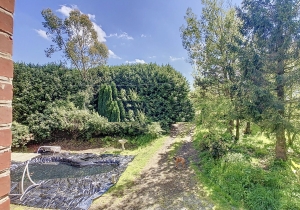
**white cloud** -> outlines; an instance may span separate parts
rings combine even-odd
[[[106,37],[115,37],[129,40],[133,40],[133,37],[129,36],[126,32],[124,32],[120,34],[117,33],[111,34],[108,36]]]
[[[183,60],[185,58],[183,57],[178,58],[170,56],[170,60],[172,61]]]
[[[88,16],[90,20],[95,20],[95,15],[89,14],[86,15]]]
[[[126,61],[124,62],[130,64],[137,63],[143,64],[147,63],[143,60],[137,59],[134,60],[136,61]]]
[[[106,33],[103,31],[101,27],[94,22],[92,22],[95,30],[96,30],[98,37],[98,41],[100,42],[104,42],[106,41],[105,36],[106,38]]]
[[[61,5],[61,8],[57,10],[59,12],[65,16],[68,17],[71,11],[76,9],[80,11],[81,14],[85,14],[83,13],[79,10],[79,9],[77,5],[71,5],[71,7],[69,7],[65,5]],[[91,20],[95,20],[95,15],[90,14],[86,14],[89,18]]]
[[[156,56],[149,56],[150,59],[156,58]]]
[[[57,10],[59,12],[65,16],[68,17],[71,11],[75,9],[78,9],[77,5],[71,5],[71,7],[65,6],[66,5],[61,5],[61,8]]]
[[[106,33],[102,30],[101,26],[98,25],[94,22],[92,20],[95,20],[96,18],[96,16],[91,14],[86,14],[89,18],[91,20],[93,25],[95,30],[96,30],[98,37],[98,41],[100,42],[104,42],[106,41],[105,36],[106,38]],[[71,7],[69,7],[65,5],[61,5],[61,8],[57,10],[59,12],[65,16],[68,17],[71,11],[76,9],[80,11],[81,14],[84,14],[79,9],[77,5],[71,5]]]
[[[146,35],[142,34],[141,35],[142,38],[148,37]]]
[[[122,59],[120,57],[116,55],[113,51],[109,50],[109,57],[111,58],[118,59]]]
[[[47,40],[50,40],[49,36],[46,34],[46,31],[39,29],[40,30],[34,29],[38,34],[38,35]]]
[[[145,60],[135,59],[135,62],[138,63],[145,64],[147,62],[143,61]]]

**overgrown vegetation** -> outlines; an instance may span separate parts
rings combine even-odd
[[[187,51],[190,61],[195,67],[195,91],[198,102],[204,100],[220,100],[221,104],[215,103],[217,109],[200,106],[205,113],[206,109],[214,109],[205,116],[207,121],[208,115],[215,116],[219,114],[223,117],[211,118],[226,124],[227,130],[237,141],[240,136],[240,125],[242,120],[248,121],[248,134],[251,122],[257,123],[266,132],[275,137],[275,153],[276,159],[287,160],[286,131],[291,141],[291,136],[299,132],[296,118],[298,111],[294,105],[299,103],[299,46],[300,41],[298,32],[300,28],[298,8],[299,1],[283,0],[270,1],[266,0],[258,1],[244,0],[241,7],[235,8],[226,5],[220,0],[202,0],[203,7],[201,16],[199,20],[189,7],[185,16],[186,24],[180,28],[183,46]]]
[[[299,111],[299,31],[300,27],[299,18],[299,1],[283,0],[270,1],[266,0],[259,1],[247,0],[242,1],[241,7],[226,6],[222,0],[202,0],[203,7],[199,20],[190,7],[187,11],[185,17],[186,25],[181,26],[181,35],[183,47],[187,50],[190,62],[195,66],[194,79],[195,77],[194,90],[191,96],[195,105],[197,129],[195,137],[195,147],[199,149],[199,154],[201,158],[201,165],[198,176],[205,184],[210,193],[220,205],[220,209],[232,209],[232,206],[244,209],[300,209],[299,197],[300,193],[299,170],[299,121],[297,120]]]
[[[226,144],[226,138],[222,138],[215,136],[209,136],[208,132],[204,130],[199,125],[197,134],[195,137],[195,147],[199,149],[199,153],[201,160],[201,170],[197,169],[198,171],[197,175],[207,188],[211,197],[217,202],[220,209],[232,209],[232,206],[235,206],[247,209],[259,210],[270,209],[300,209],[300,203],[299,199],[300,193],[299,173],[300,169],[294,166],[293,161],[284,162],[278,161],[273,162],[273,155],[272,148],[274,144],[260,133],[256,135],[247,136],[243,136],[240,141],[229,148]],[[295,158],[290,159],[299,162],[299,157]],[[214,145],[218,143],[217,147]]]
[[[94,81],[88,81],[82,80],[80,72],[76,70],[71,70],[57,64],[39,65],[15,63],[14,93],[13,106],[13,117],[16,122],[28,127],[30,133],[34,135],[34,140],[40,143],[54,139],[70,139],[87,140],[92,137],[117,136],[137,136],[147,134],[155,130],[160,133],[168,131],[170,124],[179,121],[189,121],[194,117],[194,112],[188,96],[189,90],[188,84],[185,78],[170,66],[159,66],[155,64],[133,65],[127,65],[112,67],[103,66],[89,71],[90,75],[93,75]],[[90,83],[94,84],[91,89]]]

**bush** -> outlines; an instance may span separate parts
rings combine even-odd
[[[214,159],[218,159],[225,155],[234,142],[234,139],[230,134],[226,133],[222,135],[220,135],[212,133],[208,133],[208,134],[204,135],[206,134],[197,135],[196,139],[197,138],[199,142],[199,150],[203,152],[208,151],[209,153]]]
[[[13,122],[12,125],[12,129],[11,127],[12,133],[12,147],[18,148],[19,147],[24,147],[29,141],[33,140],[33,135],[29,133],[29,127],[16,122]]]
[[[94,135],[101,136],[138,136],[146,133],[147,131],[147,129],[146,124],[141,123],[137,122],[108,122],[103,125],[102,129],[95,131]]]
[[[79,138],[89,138],[95,133],[104,128],[106,123],[108,122],[106,118],[100,116],[95,112],[87,110],[83,110],[75,107],[75,105],[71,102],[56,101],[58,102],[50,105],[45,109],[43,113],[39,113],[33,114],[29,117],[29,125],[30,129],[34,134],[37,138],[35,139],[40,142],[48,139],[53,133],[61,131],[65,132],[75,139]]]
[[[153,122],[147,126],[147,133],[151,135],[156,138],[160,136],[164,131],[163,129],[162,131],[162,129],[159,122]]]

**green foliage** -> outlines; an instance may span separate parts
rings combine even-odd
[[[151,134],[143,134],[145,135],[141,135],[131,138],[129,138],[129,142],[134,145],[140,147],[140,146],[144,146],[148,145],[148,144],[158,138]]]
[[[216,139],[215,135],[207,135],[207,132],[199,132],[199,129],[195,136],[194,145],[199,149],[201,160],[201,172],[198,173],[199,179],[203,182],[205,187],[209,187],[212,193],[211,196],[220,202],[219,206],[231,206],[227,208],[230,209],[234,206],[244,209],[258,210],[271,209],[300,209],[300,204],[299,200],[300,192],[300,184],[299,180],[292,171],[289,163],[281,161],[270,162],[270,158],[273,160],[270,150],[273,146],[265,142],[257,139],[260,138],[265,139],[258,135],[252,136],[248,136],[230,147],[226,154],[216,159],[211,153],[208,142],[212,142],[212,139]],[[254,158],[256,161],[252,162]]]
[[[250,100],[250,104],[256,104],[250,107],[254,109],[252,117],[260,120],[263,126],[271,133],[275,133],[276,139],[276,143],[275,154],[277,159],[287,160],[286,145],[286,139],[285,135],[287,129],[296,131],[298,129],[292,129],[292,113],[290,108],[286,114],[287,107],[291,108],[290,101],[298,100],[297,92],[294,88],[299,86],[298,56],[300,50],[299,45],[300,39],[297,32],[300,30],[299,15],[298,1],[285,0],[279,1],[270,1],[266,0],[260,1],[244,0],[241,8],[238,8],[238,15],[244,22],[242,30],[245,37],[247,38],[243,44],[242,57],[241,64],[242,74],[247,76],[245,83],[254,90],[255,95],[258,100]],[[244,56],[247,51],[251,56]],[[264,93],[264,98],[258,95]],[[248,64],[250,64],[250,68],[247,68]]]
[[[122,117],[124,120],[125,110],[124,112],[124,107],[122,107],[122,102],[118,102],[117,95],[118,95],[115,83],[111,83],[113,84],[111,86],[106,84],[102,85],[99,92],[98,101],[98,113],[103,116],[107,117],[110,122],[120,122],[121,120],[121,112],[119,106],[120,104],[122,111]]]
[[[147,133],[155,138],[157,138],[162,135],[162,132],[163,134],[164,130],[163,131],[160,125],[159,122],[153,122],[147,126],[147,131],[148,129]]]
[[[234,106],[234,97],[233,92],[235,84],[239,77],[238,62],[238,51],[242,37],[240,30],[242,23],[236,16],[236,12],[233,7],[225,8],[223,0],[202,0],[203,7],[200,19],[198,20],[196,15],[193,13],[191,8],[187,8],[186,16],[184,17],[186,24],[180,28],[183,47],[187,50],[190,63],[195,66],[194,79],[194,85],[197,89],[201,93],[199,97],[204,101],[208,98],[217,96],[225,101],[226,105],[222,107],[223,114],[228,119],[223,119],[222,121],[226,120],[227,128],[230,133],[233,129],[231,123],[233,119],[238,119],[238,106]],[[217,105],[217,108],[220,108],[223,103]],[[211,118],[216,122],[220,119]],[[207,108],[214,109],[214,107],[204,107]]]
[[[117,102],[120,112],[120,121],[123,122],[125,121],[126,114],[123,103],[121,100],[117,100]]]
[[[12,147],[15,148],[22,147],[22,148],[26,146],[26,145],[29,141],[33,140],[33,135],[29,133],[29,129],[28,126],[24,125],[21,124],[14,121],[13,121],[11,129],[12,131]]]
[[[141,135],[146,134],[147,130],[147,126],[146,124],[142,124],[138,122],[108,122],[107,124],[106,122],[103,128],[96,131],[94,133],[95,136],[112,136],[117,137],[117,136],[121,137],[128,136],[137,136]]]
[[[52,54],[57,51],[62,51],[64,56],[70,63],[73,66],[78,70],[80,70],[82,76],[85,80],[90,79],[88,75],[88,70],[95,67],[106,63],[106,59],[108,58],[108,50],[105,44],[98,41],[98,36],[92,23],[87,15],[83,14],[78,10],[72,10],[67,18],[63,20],[56,16],[51,9],[44,9],[41,13],[45,21],[42,23],[46,30],[51,40],[54,44],[49,47],[45,52],[47,57],[51,57]]]
[[[110,85],[105,84],[100,87],[100,89],[98,99],[98,113],[102,116],[107,117],[109,120],[110,114],[110,107],[112,100],[112,90]]]
[[[38,113],[32,114],[29,118],[29,126],[30,130],[34,133],[35,140],[39,142],[43,141],[48,138],[52,135],[57,132],[64,132],[71,136],[71,138],[77,139],[79,137],[84,139],[89,138],[100,129],[100,130],[104,127],[106,122],[107,124],[107,119],[100,116],[96,113],[92,111],[86,110],[81,110],[75,107],[75,106],[72,102],[64,101],[56,101],[56,103],[50,105],[45,109],[43,113]]]
[[[144,113],[148,121],[159,122],[164,130],[168,130],[170,125],[173,123],[183,121],[189,121],[193,119],[194,115],[194,110],[189,98],[188,99],[189,87],[186,79],[178,72],[169,65],[159,66],[156,64],[135,64],[131,65],[111,66],[110,68],[112,80],[116,83],[120,94],[120,98],[123,102],[125,110],[127,114],[127,120],[131,121],[134,120],[138,120],[137,115],[138,111]]]
[[[112,100],[116,101],[118,96],[118,93],[116,85],[113,81],[110,86],[111,86],[112,92]]]
[[[81,80],[80,72],[76,70],[71,70],[59,65],[54,64],[40,65],[18,63],[14,63],[14,77],[13,84],[14,88],[13,109],[13,116],[14,120],[21,124],[28,125],[29,122],[27,118],[34,113],[42,113],[48,105],[57,100],[67,100],[69,97],[79,108],[85,105],[87,109],[90,102],[92,89],[86,92],[88,84]],[[98,78],[102,78],[103,74],[99,72]]]
[[[89,82],[83,81],[78,70],[71,70],[57,64],[39,65],[16,63],[14,64],[15,74],[13,84],[14,85],[13,114],[14,119],[19,123],[29,126],[30,130],[37,135],[37,141],[48,139],[57,131],[63,132],[61,127],[50,109],[58,100],[72,102],[75,108],[79,110],[89,109],[91,114],[93,108],[97,110],[100,115],[109,118],[107,110],[109,106],[105,103],[108,99],[112,99],[112,90],[109,85],[114,81],[117,85],[117,103],[120,114],[120,121],[125,122],[135,122],[144,124],[155,120],[161,124],[164,130],[168,129],[169,124],[179,121],[188,121],[193,119],[194,111],[191,103],[188,97],[189,87],[185,78],[170,66],[159,66],[155,64],[114,66],[91,69],[90,73],[96,80],[91,82],[94,86],[90,86]],[[127,133],[134,134],[129,130],[136,130],[125,128]],[[119,113],[114,102],[115,112]],[[119,121],[118,113],[115,120]],[[143,129],[136,129],[139,133]],[[79,136],[81,138],[86,135],[83,134]],[[107,128],[109,134],[111,129]],[[105,97],[98,97],[102,95]]]
[[[232,146],[234,142],[234,138],[228,133],[222,134],[224,135],[220,135],[213,133],[202,133],[204,134],[199,134],[198,133],[197,138],[202,138],[201,142],[200,140],[199,143],[199,147],[200,151],[205,152],[206,152],[211,155],[214,159],[218,159],[225,155]]]
[[[110,105],[110,114],[109,118],[108,118],[110,122],[120,122],[120,112],[117,101],[112,101]]]

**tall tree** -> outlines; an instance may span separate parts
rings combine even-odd
[[[107,85],[108,84],[103,84],[100,88],[98,98],[98,111],[99,115],[109,118],[110,116],[110,107],[113,100],[112,97],[112,91],[111,86]]]
[[[71,65],[82,72],[83,79],[88,80],[88,70],[92,68],[100,65],[105,64],[108,57],[108,50],[105,44],[98,41],[98,37],[97,33],[94,28],[93,24],[87,15],[83,14],[78,10],[72,10],[67,18],[63,20],[56,16],[51,9],[45,9],[42,11],[42,15],[45,21],[41,24],[47,29],[47,34],[51,39],[54,44],[49,47],[45,51],[47,57],[51,57],[52,54],[57,51],[62,51],[65,58],[69,61]]]
[[[263,63],[262,69],[264,78],[266,78],[269,82],[267,89],[274,91],[274,99],[272,109],[275,110],[268,118],[269,125],[275,133],[276,139],[276,145],[275,149],[276,159],[287,160],[285,131],[288,125],[286,118],[286,95],[285,91],[288,83],[293,82],[287,79],[299,74],[299,49],[300,43],[299,30],[300,32],[299,12],[300,0],[263,0],[259,1],[247,0],[242,1],[242,8],[238,10],[240,16],[244,22],[244,32],[248,39],[249,39],[255,43],[256,47],[255,51],[262,57]],[[268,108],[263,111],[269,112]]]
[[[232,85],[236,80],[238,73],[238,62],[237,49],[239,45],[238,41],[242,38],[240,32],[241,21],[236,16],[235,10],[233,8],[225,9],[222,0],[202,0],[203,7],[201,16],[199,21],[190,8],[187,10],[185,18],[187,25],[180,28],[183,47],[187,50],[190,62],[196,69],[195,76],[195,85],[203,89],[203,97],[207,93],[224,97],[231,101],[233,100],[233,96],[230,90]],[[233,117],[229,115],[229,110],[227,110],[228,122],[228,131],[232,132],[233,126]]]

